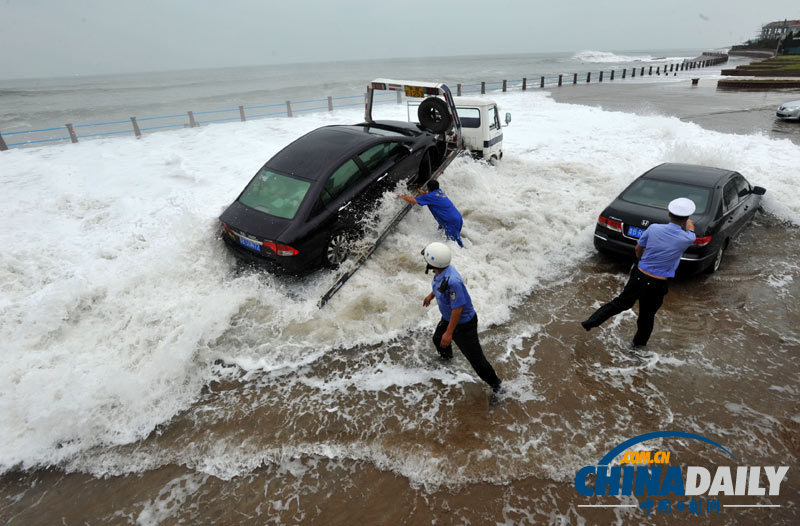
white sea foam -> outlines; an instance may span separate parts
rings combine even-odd
[[[574,54],[572,60],[582,63],[611,63],[644,62],[650,63],[671,62],[681,62],[685,59],[694,57],[677,57],[655,56],[647,54],[635,55],[619,55],[612,52],[608,52],[592,50],[585,50]]]
[[[429,286],[418,257],[419,248],[439,235],[427,210],[415,209],[328,306],[318,311],[315,300],[334,275],[326,271],[311,276],[295,294],[296,281],[252,272],[232,273],[232,260],[215,237],[216,218],[265,160],[300,134],[325,124],[360,121],[360,110],[212,126],[151,135],[141,139],[119,138],[5,152],[0,157],[3,190],[0,201],[6,216],[0,260],[0,427],[6,431],[0,449],[0,468],[61,463],[94,446],[132,443],[190,406],[213,375],[213,361],[220,358],[251,371],[292,371],[334,349],[383,344],[435,323],[437,311],[420,306]],[[687,162],[739,169],[753,184],[767,187],[764,208],[784,220],[800,225],[800,203],[795,198],[794,160],[800,158],[800,148],[786,140],[712,132],[671,117],[634,115],[554,102],[544,92],[507,94],[500,101],[503,110],[514,113],[514,123],[505,130],[505,158],[498,167],[460,158],[446,171],[441,184],[463,213],[471,248],[455,251],[454,263],[467,281],[483,327],[510,320],[512,308],[543,283],[563,276],[592,250],[591,240],[597,213],[634,177],[661,161]],[[450,385],[474,381],[470,373],[426,371],[412,360],[386,364],[376,376],[313,378],[329,390],[369,391],[439,382]],[[436,466],[402,466],[377,454],[371,461],[429,481],[443,478],[427,472]],[[382,108],[399,120],[406,116],[402,105]],[[512,382],[517,397],[532,399],[536,394]],[[381,206],[386,214],[401,204],[388,195]]]

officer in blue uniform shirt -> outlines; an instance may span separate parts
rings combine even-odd
[[[652,224],[638,240],[635,251],[639,263],[632,269],[630,277],[621,294],[595,311],[589,318],[580,324],[587,331],[599,326],[609,318],[625,310],[632,308],[635,302],[639,300],[639,314],[637,320],[637,331],[632,342],[634,348],[645,346],[652,332],[655,315],[662,304],[668,289],[668,279],[673,277],[685,250],[694,243],[696,237],[693,223],[689,217],[695,210],[695,203],[687,198],[677,198],[669,203],[668,208],[670,224]]]
[[[398,197],[412,204],[417,204],[421,206],[427,206],[439,225],[439,229],[443,229],[448,238],[458,243],[459,246],[464,247],[460,235],[463,224],[463,220],[461,215],[451,201],[440,188],[437,180],[429,180],[426,185],[427,192],[421,188],[417,191],[417,198],[401,194]]]
[[[428,245],[422,253],[427,264],[426,273],[432,269],[435,275],[432,282],[432,292],[423,299],[423,306],[428,307],[431,301],[435,298],[442,317],[433,335],[433,342],[442,360],[450,360],[453,355],[451,342],[455,342],[480,378],[490,386],[495,394],[500,391],[501,381],[485,357],[478,338],[477,328],[478,318],[473,306],[468,292],[458,271],[450,264],[451,252],[448,246],[438,241]]]

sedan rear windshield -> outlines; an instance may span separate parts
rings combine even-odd
[[[239,198],[240,202],[247,206],[271,215],[286,219],[293,219],[310,186],[310,182],[275,173],[263,167],[250,183]]]
[[[704,214],[708,207],[710,195],[709,189],[688,185],[654,179],[638,179],[622,194],[621,198],[626,201],[642,205],[650,206],[666,210],[669,202],[679,197],[685,197],[691,199],[696,205],[696,215]]]

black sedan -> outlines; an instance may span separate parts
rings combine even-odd
[[[696,212],[690,217],[695,224],[696,240],[683,255],[679,269],[682,273],[694,273],[704,270],[711,272],[718,270],[725,250],[733,238],[740,233],[753,217],[759,207],[761,197],[766,191],[763,187],[753,186],[740,174],[734,171],[696,165],[665,163],[651,169],[633,181],[599,216],[594,235],[594,245],[600,251],[633,257],[637,240],[651,223],[669,223],[667,205],[673,198],[684,197],[691,199],[696,205]]]
[[[418,186],[429,179],[441,160],[441,152],[436,136],[411,123],[387,121],[368,124],[327,126],[317,129],[297,139],[267,161],[237,198],[220,217],[223,239],[236,256],[249,262],[263,264],[272,270],[293,274],[301,274],[323,265],[335,266],[343,262],[348,254],[348,243],[361,232],[363,215],[375,205],[384,192],[404,180]]]

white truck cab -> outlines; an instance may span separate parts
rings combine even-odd
[[[502,127],[496,102],[490,99],[477,97],[464,97],[454,96],[453,100],[461,123],[461,130],[465,148],[469,150],[474,157],[485,159],[491,164],[503,158],[502,142],[503,138]],[[408,117],[409,122],[418,122],[417,111],[420,101],[408,101],[407,105]],[[505,126],[509,124],[511,120],[510,112],[505,114]]]

